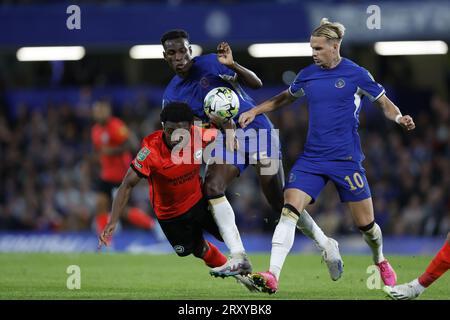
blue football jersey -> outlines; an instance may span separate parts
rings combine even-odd
[[[239,111],[235,118],[235,122],[239,126],[237,120],[242,112],[248,111],[255,106],[254,100],[248,95],[244,91],[237,81],[237,75],[235,72],[219,62],[216,54],[208,54],[193,58],[193,64],[187,77],[183,78],[177,75],[174,76],[168,85],[163,95],[162,107],[171,102],[183,102],[189,105],[192,109],[196,117],[200,118],[203,122],[210,122],[204,111],[203,104],[204,99],[208,92],[217,87],[227,87],[233,90],[239,98],[240,104]],[[255,120],[250,127],[257,128],[272,128],[272,124],[265,115],[260,115]]]
[[[320,160],[345,160],[362,161],[364,157],[361,148],[358,130],[361,101],[364,96],[373,102],[383,95],[385,91],[383,87],[375,81],[367,70],[348,59],[342,58],[341,62],[333,69],[324,69],[314,64],[302,69],[288,89],[290,94],[295,97],[305,96],[308,102],[309,120],[308,134],[302,157]]]

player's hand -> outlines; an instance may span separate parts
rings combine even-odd
[[[234,61],[231,48],[228,43],[224,42],[222,42],[218,45],[217,49],[218,55],[218,61],[222,64],[228,67],[232,67],[234,65]]]
[[[114,223],[109,222],[105,227],[103,231],[99,236],[98,249],[101,249],[102,246],[108,246],[112,235],[116,227],[116,224]]]
[[[242,129],[246,127],[254,120],[255,116],[254,112],[251,110],[244,112],[240,115],[239,119],[239,123]]]
[[[407,115],[403,116],[399,119],[399,124],[404,128],[409,131],[414,129],[415,128],[415,124],[411,116]]]

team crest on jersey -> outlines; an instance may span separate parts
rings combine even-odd
[[[291,183],[295,181],[296,179],[296,175],[293,173],[292,172],[289,176],[288,182]]]
[[[345,82],[344,80],[340,78],[341,79],[338,79],[335,83],[335,87],[338,88],[343,88],[345,86]]]
[[[204,88],[208,88],[210,84],[208,79],[206,77],[202,77],[200,81],[200,85]]]
[[[145,160],[148,155],[150,154],[150,150],[148,148],[144,147],[145,148],[142,148],[139,152],[137,156],[137,160],[141,161]]]

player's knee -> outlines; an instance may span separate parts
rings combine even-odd
[[[300,190],[294,189],[288,189],[284,191],[284,202],[285,204],[289,204],[295,208],[300,212],[309,204],[313,201],[312,200],[311,196]]]
[[[211,181],[206,181],[204,185],[204,193],[209,197],[213,197],[224,194],[226,189],[226,185],[217,181],[209,180]]]

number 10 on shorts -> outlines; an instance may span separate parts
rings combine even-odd
[[[358,186],[358,188],[363,188],[364,186],[364,182],[361,176],[358,172],[354,172],[352,179],[350,176],[346,176],[344,179],[349,183],[351,191],[356,190]],[[356,185],[357,187],[355,187],[355,183]]]

